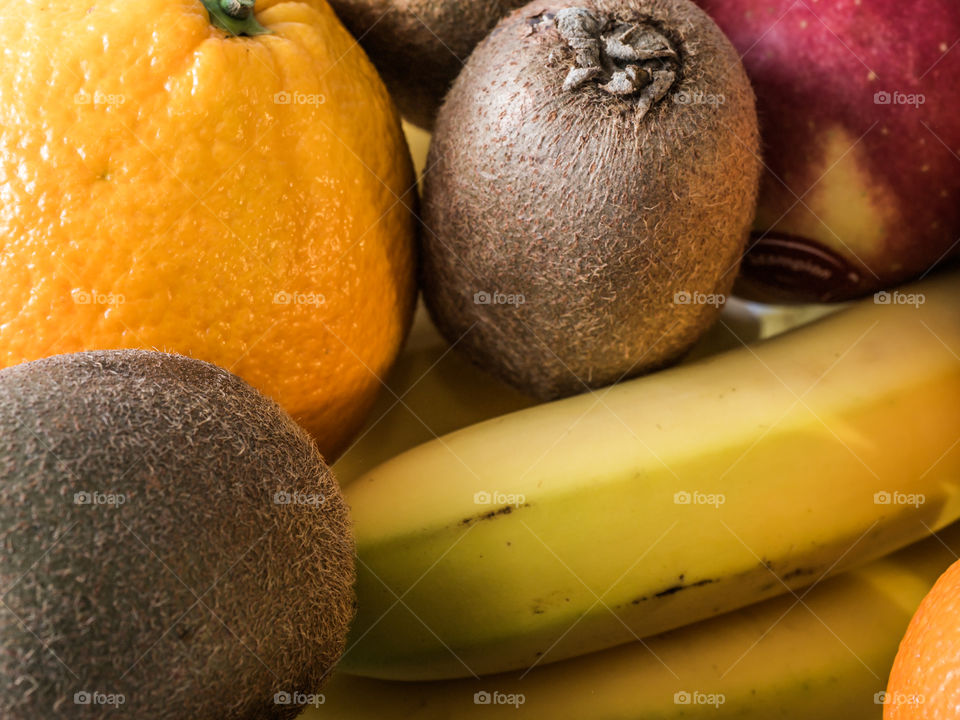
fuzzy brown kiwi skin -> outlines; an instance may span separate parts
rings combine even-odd
[[[477,364],[541,400],[579,393],[676,362],[711,324],[720,309],[711,304],[677,304],[676,293],[727,295],[732,287],[754,214],[760,172],[758,131],[753,92],[735,50],[711,20],[688,0],[538,0],[508,15],[476,49],[440,110],[424,177],[422,252],[422,286],[428,310],[443,335]],[[680,71],[671,91],[638,122],[635,98],[613,96],[592,82],[570,92],[561,87],[575,56],[549,18],[568,6],[586,8],[597,17],[649,23],[670,40],[680,57]],[[474,294],[481,291],[524,296],[524,304],[477,304]],[[678,104],[676,94],[698,92],[724,97],[723,104]]]
[[[440,104],[473,49],[506,13],[525,4],[525,0],[330,0],[331,5],[347,28],[354,34],[377,68],[403,116],[422,128],[431,129]]]
[[[342,652],[353,607],[353,549],[348,512],[335,481],[309,436],[278,406],[232,374],[213,365],[177,355],[133,350],[80,353],[44,359],[0,371],[0,642],[0,716],[6,720],[125,718],[166,720],[289,720],[303,708],[274,702],[276,692],[316,693]],[[76,704],[73,695],[83,691],[124,695],[124,704]],[[124,496],[124,504],[76,504],[74,493],[94,492]],[[277,491],[300,492],[301,503],[276,503]]]

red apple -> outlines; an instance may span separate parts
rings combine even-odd
[[[737,46],[756,92],[765,148],[766,165],[753,241],[742,268],[738,291],[756,299],[795,301],[842,300],[873,292],[922,274],[960,250],[960,2],[956,0],[697,0]]]

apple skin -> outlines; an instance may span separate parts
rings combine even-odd
[[[957,256],[960,241],[960,1],[943,0],[696,0],[726,33],[740,53],[756,93],[766,162],[753,241],[742,266],[736,292],[753,299],[787,302],[846,300],[899,284]]]

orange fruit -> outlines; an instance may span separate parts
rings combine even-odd
[[[396,111],[372,65],[324,0],[258,0],[248,26],[262,25],[268,33],[237,36],[215,26],[205,2],[243,9],[246,0],[109,0],[87,3],[49,0],[35,3],[3,2],[0,44],[8,61],[0,75],[0,368],[54,354],[94,349],[145,348],[177,352],[222,365],[276,400],[313,433],[328,460],[337,455],[358,428],[408,330],[415,298],[414,177]]]
[[[956,562],[939,578],[914,615],[902,640],[892,668],[884,698],[883,720],[956,720],[960,715],[960,562]]]

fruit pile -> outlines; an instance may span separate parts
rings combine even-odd
[[[809,3],[774,0],[157,0],[75,3],[10,3],[2,15],[0,338],[0,717],[249,720],[531,718],[943,718],[957,715],[960,630],[960,368],[960,8],[937,0]]]

